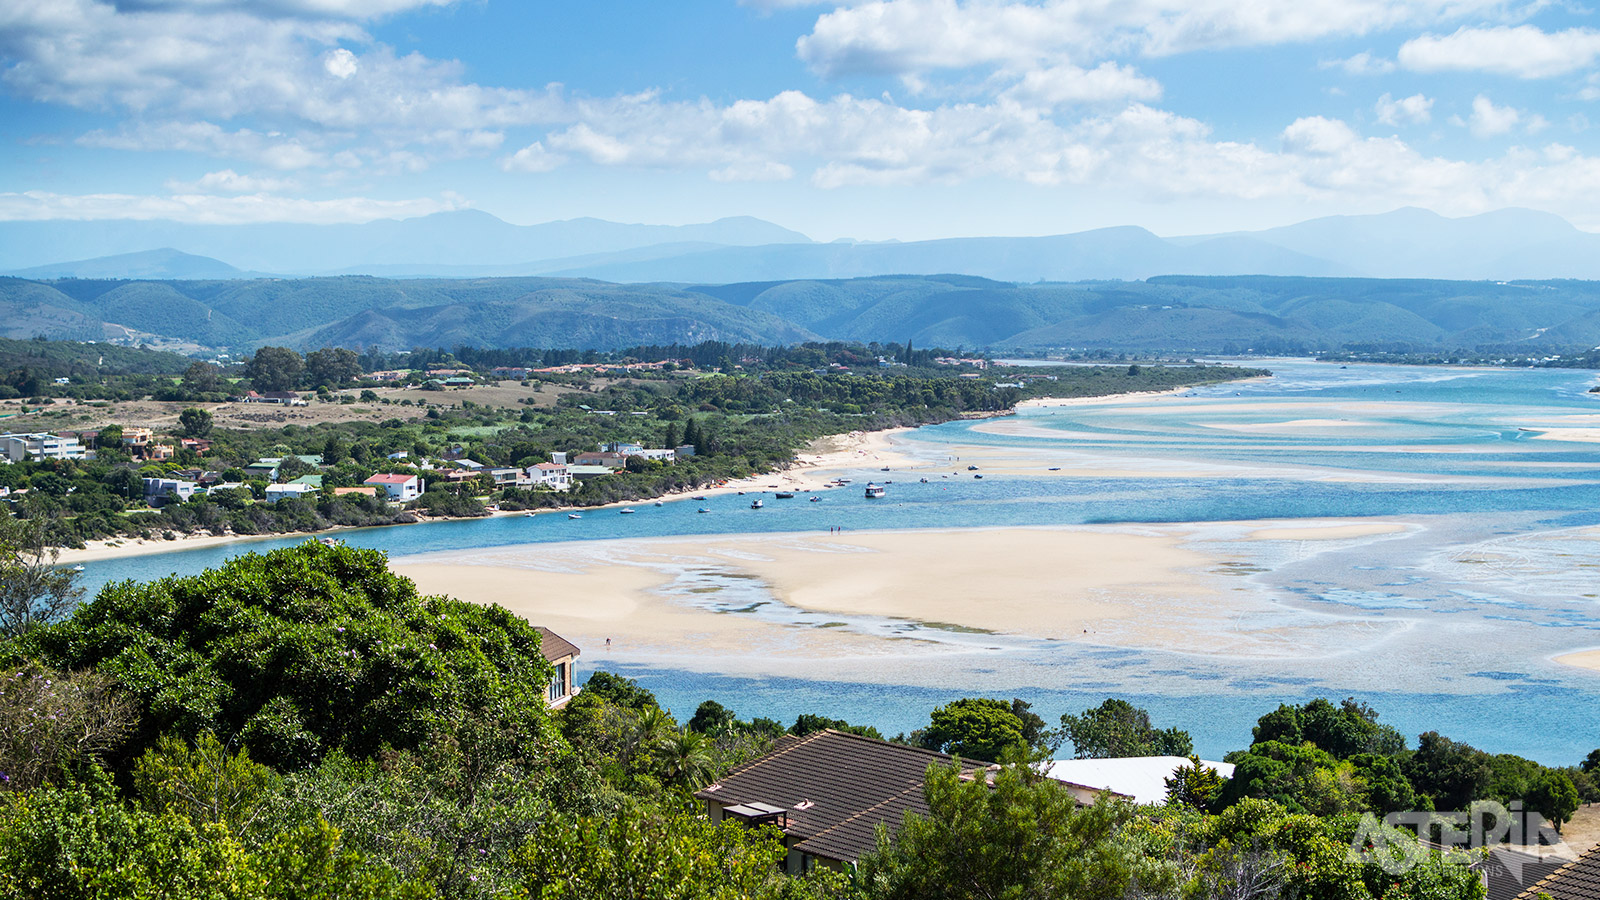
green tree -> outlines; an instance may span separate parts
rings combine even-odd
[[[1341,759],[1361,753],[1395,756],[1405,750],[1405,741],[1398,731],[1377,722],[1378,714],[1371,707],[1348,698],[1336,706],[1324,698],[1316,698],[1300,707],[1284,705],[1260,718],[1253,732],[1255,742],[1276,741],[1291,744],[1309,742]]]
[[[1219,798],[1225,781],[1215,767],[1205,766],[1197,755],[1190,755],[1189,765],[1177,767],[1171,777],[1164,779],[1167,801],[1204,811],[1210,808]]]
[[[845,897],[844,877],[820,867],[804,879],[787,879],[778,869],[787,854],[780,833],[769,829],[748,829],[731,818],[715,824],[687,808],[650,811],[630,807],[610,818],[584,817],[575,822],[551,822],[517,853],[517,863],[523,872],[521,895],[536,900],[799,900],[806,898]]]
[[[932,710],[929,727],[913,733],[911,741],[928,749],[968,758],[993,762],[1009,749],[1026,749],[1027,743],[1024,737],[1024,724],[1013,711],[1010,703],[988,698],[964,698]]]
[[[164,737],[138,760],[133,769],[132,782],[146,809],[156,813],[172,810],[198,826],[221,824],[238,834],[252,825],[262,810],[269,795],[277,789],[280,779],[271,769],[250,760],[248,752],[229,753],[211,732],[203,732],[193,745],[171,736]]]
[[[250,379],[252,387],[259,391],[290,391],[297,387],[304,369],[304,363],[300,355],[291,349],[280,347],[261,347],[244,366],[244,375]]]
[[[178,420],[186,436],[193,437],[204,437],[211,432],[213,425],[213,417],[210,412],[200,408],[190,407],[180,412]]]
[[[1081,715],[1062,715],[1061,722],[1063,735],[1073,743],[1076,758],[1113,758],[1162,755],[1187,757],[1193,753],[1192,742],[1187,732],[1175,728],[1157,729],[1152,725],[1148,712],[1119,699],[1109,698],[1098,707],[1087,710]]]
[[[19,519],[8,507],[0,506],[0,635],[17,636],[62,619],[76,608],[84,592],[77,582],[77,572],[58,565],[60,550],[51,539],[48,520],[41,514]]]
[[[202,361],[196,361],[190,365],[184,373],[182,379],[182,386],[187,393],[194,394],[214,393],[223,389],[219,368],[209,363]]]
[[[552,670],[539,651],[539,633],[523,619],[501,608],[419,595],[413,583],[389,571],[381,552],[307,543],[261,555],[245,554],[195,576],[170,577],[146,584],[113,583],[63,625],[30,633],[28,644],[41,659],[59,668],[93,667],[121,682],[139,706],[143,720],[134,752],[150,747],[168,733],[194,741],[204,731],[226,735],[253,758],[281,770],[305,768],[336,748],[360,757],[449,738],[465,724],[484,718],[498,723],[500,744],[534,755],[560,745],[550,726],[544,698]]]
[[[347,382],[358,380],[363,373],[360,358],[355,352],[345,348],[325,349],[309,352],[304,359],[304,369],[307,380],[313,388],[335,388]]]
[[[877,850],[859,862],[858,881],[870,896],[884,900],[969,900],[973,898],[1073,898],[1077,900],[1117,900],[1126,896],[1160,895],[1177,889],[1177,867],[1155,855],[1143,852],[1127,832],[1135,819],[1133,806],[1106,797],[1083,809],[1063,784],[1037,777],[1023,765],[1007,765],[991,779],[963,779],[956,766],[930,766],[924,785],[927,816],[908,815],[896,834],[880,827]]]

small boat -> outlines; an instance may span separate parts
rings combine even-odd
[[[981,474],[975,474],[973,477],[976,479],[981,480],[984,476]]]
[[[890,467],[886,466],[882,467],[880,471],[886,472],[891,471]]]
[[[525,511],[523,515],[526,517],[534,517],[534,512],[530,511]]]
[[[795,495],[790,492],[779,492],[775,494],[775,499],[792,499]]]
[[[1053,472],[1062,470],[1059,468],[1061,467],[1050,467],[1048,470]]]
[[[969,465],[967,468],[968,471],[975,471],[979,468],[975,465]]]
[[[330,537],[319,539],[319,542],[325,546],[339,546],[342,542],[336,539]]]
[[[624,508],[618,513],[624,515],[631,514],[635,514],[636,510],[629,508]]]
[[[695,495],[691,498],[698,501],[703,501],[706,499],[705,495]]]
[[[570,520],[576,519],[580,519],[583,517],[577,513],[569,513],[567,517]]]
[[[85,566],[78,564],[71,567],[71,571],[76,572],[81,572],[85,571]]]
[[[924,477],[920,479],[920,483],[924,484],[928,483],[928,478]]]
[[[842,477],[837,479],[837,483],[841,485],[846,485],[852,483],[852,479]]]
[[[876,484],[870,482],[866,485],[864,496],[869,499],[881,498],[885,496],[885,488]]]
[[[743,491],[739,491],[737,492],[739,496],[745,496],[747,492]]]
[[[759,498],[751,502],[750,509],[761,509],[764,505],[764,501]]]
[[[819,496],[813,496],[809,498],[809,501],[814,503],[821,502],[822,498]]]
[[[711,512],[707,507],[699,507],[697,512],[703,514]]]
[[[664,505],[664,501],[658,500],[654,502],[654,506],[660,507]]]

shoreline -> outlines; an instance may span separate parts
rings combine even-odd
[[[673,491],[654,497],[591,506],[563,505],[532,510],[535,515],[597,511],[666,502],[680,502],[697,497],[786,490],[820,493],[831,489],[829,474],[867,467],[912,470],[924,463],[894,449],[894,438],[915,432],[922,426],[899,426],[875,431],[855,431],[821,437],[795,452],[795,461],[785,468],[759,473],[719,485]],[[207,548],[226,544],[299,537],[318,539],[361,528],[406,527],[401,525],[339,526],[319,531],[247,535],[181,534],[172,539],[126,536],[86,541],[83,548],[59,548],[58,566]],[[1147,398],[1177,395],[1208,384],[1157,391],[1134,391],[1090,397],[1029,399],[1010,409],[962,415],[951,422],[1012,417],[1022,408],[1119,402],[1134,398]],[[530,510],[491,510],[486,517],[521,516]],[[426,517],[410,525],[423,525],[433,522],[466,520],[462,518]],[[1238,381],[1249,382],[1272,376],[1259,376]]]

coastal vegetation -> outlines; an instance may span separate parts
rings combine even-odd
[[[682,725],[637,683],[599,671],[564,710],[548,710],[539,632],[503,610],[421,595],[376,552],[308,543],[263,555],[244,555],[201,575],[113,585],[60,621],[30,623],[0,644],[0,897],[674,898],[1151,897],[1227,897],[1247,883],[1252,897],[1318,900],[1481,900],[1483,887],[1460,855],[1419,852],[1415,836],[1385,831],[1390,849],[1418,861],[1401,874],[1385,869],[1382,853],[1351,853],[1364,813],[1399,808],[1461,809],[1479,799],[1555,797],[1549,818],[1569,816],[1600,754],[1567,771],[1485,753],[1426,732],[1415,748],[1362,703],[1314,700],[1265,712],[1250,747],[1228,755],[1236,773],[1199,802],[1174,778],[1166,805],[1140,806],[1105,796],[1087,808],[1028,763],[1057,751],[1069,733],[1079,753],[1113,754],[1187,744],[1187,736],[1116,700],[1063,720],[1052,732],[1024,701],[969,697],[934,710],[926,734],[900,740],[974,749],[1002,760],[990,779],[968,779],[936,762],[926,774],[927,815],[909,818],[852,872],[818,867],[802,878],[780,874],[783,847],[776,832],[707,821],[688,796],[784,735],[846,724],[803,715],[789,728],[706,702]]]
[[[327,415],[317,424],[251,428],[221,427],[216,418],[233,403],[182,409],[152,440],[170,440],[171,457],[159,460],[126,439],[135,420],[82,433],[95,444],[95,460],[31,459],[0,467],[0,489],[17,517],[44,520],[52,543],[72,547],[98,538],[314,532],[334,527],[404,524],[423,518],[485,516],[490,505],[506,511],[596,505],[654,498],[786,467],[800,450],[819,437],[1002,413],[1029,398],[1094,396],[1209,384],[1261,374],[1260,370],[1218,366],[1125,365],[1014,369],[935,364],[950,352],[902,345],[827,344],[777,348],[712,343],[686,348],[639,348],[685,354],[676,362],[618,377],[597,369],[539,374],[552,380],[500,381],[517,401],[491,406],[442,389],[396,399],[395,389],[351,381],[364,365],[395,361],[343,351],[319,351],[303,357],[287,348],[261,348],[240,370],[249,383],[323,388],[313,401]],[[521,469],[616,443],[694,451],[669,461],[639,457],[605,476],[578,479],[568,491],[496,483],[487,473],[450,480],[443,473],[467,465]],[[416,474],[430,484],[427,493],[404,508],[379,497],[341,492],[383,473]],[[223,380],[206,363],[193,363],[169,388],[208,397]],[[192,497],[146,502],[145,478],[168,478],[203,483]],[[269,486],[310,475],[317,489],[292,497],[268,497]],[[489,379],[506,357],[462,352],[481,367],[469,383]],[[701,369],[694,359],[715,360],[717,366]],[[465,369],[468,363],[450,356],[447,363]]]

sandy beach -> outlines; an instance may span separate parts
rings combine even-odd
[[[1562,664],[1600,673],[1600,649],[1591,649],[1561,655],[1554,657],[1553,661]]]

